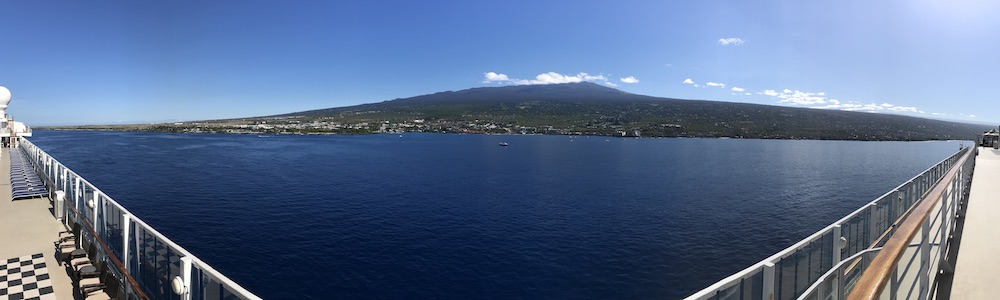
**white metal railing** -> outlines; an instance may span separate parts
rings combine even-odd
[[[799,298],[818,282],[822,281],[832,285],[832,280],[843,281],[845,288],[840,288],[842,283],[837,282],[839,288],[833,289],[828,285],[823,288],[824,293],[815,299],[830,299],[834,290],[838,295],[849,290],[853,281],[858,279],[865,265],[863,260],[870,257],[854,257],[860,253],[874,253],[869,249],[877,249],[883,245],[902,219],[906,217],[915,203],[958,162],[967,151],[976,151],[973,147],[963,149],[890,191],[830,225],[789,247],[747,268],[721,280],[686,298],[690,300],[717,299],[772,299],[783,300]],[[829,276],[830,270],[839,270],[840,276]],[[844,265],[843,261],[855,261]]]
[[[845,295],[847,299],[931,299],[938,274],[944,272],[953,273],[952,262],[947,259],[949,248],[957,222],[961,206],[968,198],[978,148],[973,148],[963,156],[962,160],[935,186],[913,210],[911,214],[901,223],[892,239],[885,244],[882,251],[874,258],[869,269],[862,275],[854,289],[847,294],[837,295],[843,299]]]
[[[103,246],[96,249],[96,256],[109,264],[110,270],[120,282],[127,299],[170,299],[177,300],[208,299],[260,299],[175,243],[134,215],[95,186],[53,158],[28,140],[21,138],[20,145],[49,189],[51,195],[56,195],[55,191],[65,191],[59,194],[69,198],[54,207],[63,209],[56,213],[69,228],[76,226],[89,242],[98,242]]]

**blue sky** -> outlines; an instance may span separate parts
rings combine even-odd
[[[867,111],[983,123],[1000,123],[1000,101],[994,98],[1000,68],[1000,4],[996,1],[886,0],[880,1],[296,1],[6,1],[0,10],[0,84],[10,89],[14,97],[8,113],[31,125],[105,124],[209,119],[266,115],[365,103],[473,87],[591,80],[633,93],[665,97]]]

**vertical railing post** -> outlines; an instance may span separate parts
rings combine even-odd
[[[822,279],[821,279],[819,284],[818,284],[816,289],[813,291],[812,295],[813,295],[818,299],[825,299],[828,292],[826,289],[825,285],[822,281]],[[832,279],[828,277],[827,280],[832,280]]]
[[[184,288],[181,295],[181,300],[191,300],[191,292],[192,270],[192,260],[189,256],[180,257],[181,265],[180,275],[182,279]]]
[[[934,176],[931,174],[935,171],[932,168],[930,171],[923,176],[922,177],[920,181],[919,190],[917,194],[919,196],[914,199],[918,198],[924,194],[926,190],[925,187],[927,181],[929,177]]]
[[[832,266],[839,266],[842,259],[843,246],[846,246],[846,241],[842,235],[842,229],[841,224],[834,225],[832,231],[833,239]],[[830,293],[833,295],[833,300],[838,300],[841,298],[839,294],[840,292],[839,283],[842,272],[842,267],[837,267],[833,276],[833,280],[837,280],[838,283],[833,284],[832,286],[834,290]],[[824,284],[819,284],[819,291],[817,294],[818,299],[825,299],[826,292]],[[874,225],[874,219],[871,217],[873,213],[869,213],[869,222]],[[869,211],[874,211],[873,209],[869,209]]]
[[[836,287],[836,291],[834,300],[845,299],[845,282],[846,278],[844,276],[844,269],[847,265],[841,265],[838,269],[836,276],[837,280],[835,287]],[[861,255],[862,261],[868,255]],[[863,268],[863,266],[858,266]],[[867,265],[867,263],[864,264]]]
[[[775,265],[771,262],[766,262],[763,267],[762,298],[764,300],[774,300],[775,298],[774,294],[775,286]]]
[[[920,177],[916,177],[908,186],[905,194],[901,196],[903,203],[911,202],[915,194],[918,194],[917,190],[918,191],[921,179]],[[895,218],[902,216],[905,211],[905,206],[902,211],[898,212],[898,214]]]
[[[929,282],[930,250],[930,223],[933,218],[928,218],[921,224],[921,233],[920,256],[919,272],[916,275],[919,281],[919,288],[918,299],[924,299],[929,289]]]
[[[52,178],[54,189],[58,190],[62,190],[64,187],[62,186],[63,176],[62,178],[63,170],[63,169],[61,165],[57,163],[55,166],[53,176]]]
[[[80,207],[79,202],[81,197],[80,196],[80,190],[81,178],[77,177],[75,181],[74,205],[74,209],[80,210],[79,209]]]
[[[884,230],[888,230],[888,226],[881,231],[878,225],[879,221],[881,221],[881,217],[878,211],[878,203],[873,203],[868,206],[869,216],[869,223],[868,234],[869,238],[867,242],[868,245],[874,244],[877,238],[881,235],[880,233]],[[892,196],[883,198],[882,202],[889,200],[891,203]]]
[[[947,197],[942,197],[941,201],[940,216],[942,220],[940,224],[941,228],[939,234],[941,238],[939,246],[939,258],[942,262],[944,260],[948,243],[949,235],[951,231],[951,225],[954,218],[952,217],[953,213],[950,213],[951,203],[955,202],[957,194],[956,189],[957,177],[951,180],[948,191],[946,191]]]
[[[91,221],[94,226],[94,230],[98,232],[97,224],[98,214],[97,216],[99,206],[100,193],[94,191],[92,200],[94,204],[94,206],[92,209],[92,219]]]
[[[124,272],[128,273],[130,268],[129,259],[129,250],[130,246],[129,242],[129,238],[131,235],[130,231],[131,217],[128,213],[123,213],[122,218],[122,240],[123,249],[122,252],[122,263],[125,269]]]
[[[896,300],[897,298],[897,292],[899,291],[899,287],[898,264],[897,266],[893,266],[893,271],[890,280],[890,300]],[[885,293],[884,289],[883,291],[883,295]]]
[[[888,210],[887,211],[887,219],[888,223],[886,229],[888,230],[891,226],[898,216],[897,207],[898,203],[902,201],[901,197],[905,195],[905,193],[897,193],[895,197],[886,198],[888,202],[886,206]],[[904,186],[904,191],[909,188],[910,183]]]
[[[95,224],[95,228],[100,228],[104,230],[98,230],[98,235],[107,235],[100,238],[105,239],[111,236],[107,234],[107,225],[108,221],[107,208],[107,200],[105,199],[104,203],[97,202],[97,206],[99,207],[100,218],[95,217],[95,223],[98,223],[99,220],[103,218],[103,222],[100,222],[100,224]]]
[[[838,224],[833,226],[832,231],[833,238],[833,242],[832,249],[833,247],[832,258],[833,258],[832,265],[837,265],[842,259],[842,251],[843,245],[842,240],[842,228],[840,224]]]
[[[68,177],[69,173],[69,169],[65,167],[63,168],[63,172],[62,183],[63,187],[62,189],[64,190],[68,189],[69,181]]]

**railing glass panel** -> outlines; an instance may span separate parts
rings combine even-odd
[[[218,300],[223,299],[222,285],[211,278],[203,274],[200,269],[195,269],[193,272],[193,278],[197,280],[192,280],[192,286],[198,288],[199,294],[198,293],[199,298],[209,300]]]
[[[138,251],[134,254],[138,260],[137,268],[129,271],[145,290],[147,294],[156,299],[181,299],[171,289],[170,282],[176,276],[180,276],[180,256],[158,237],[142,227],[139,227],[133,235],[136,242]]]
[[[106,208],[108,205],[106,201],[106,198],[99,194],[95,198],[95,222],[92,223],[98,237],[102,239],[103,241],[107,241],[106,224],[105,217],[106,219]]]
[[[94,189],[88,185],[84,187],[82,196],[78,204],[77,208],[83,215],[86,222],[93,224],[94,220],[93,215],[94,211],[89,207],[92,202],[94,198]]]
[[[872,237],[870,213],[872,206],[868,206],[869,213],[863,213],[857,214],[840,224],[842,229],[842,237],[845,242],[845,246],[841,251],[841,257],[848,257],[865,249],[871,244]]]
[[[833,231],[823,234],[818,238],[797,249],[790,256],[782,258],[775,266],[776,275],[775,275],[777,286],[775,290],[777,299],[790,299],[800,294],[808,288],[809,286],[832,266]]]
[[[124,257],[124,250],[123,227],[122,228],[123,220],[123,212],[114,205],[108,205],[104,208],[106,213],[105,220],[105,233],[102,237],[108,244],[109,247],[116,257]]]

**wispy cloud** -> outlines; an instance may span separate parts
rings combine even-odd
[[[744,92],[745,90],[744,88],[734,87],[733,86],[730,90],[733,92],[740,93]]]
[[[779,103],[793,104],[796,105],[810,105],[825,104],[828,102],[823,92],[816,93],[810,92],[804,92],[797,90],[793,91],[785,88],[779,96],[780,100]]]
[[[886,103],[864,103],[852,101],[844,103],[831,104],[820,106],[813,106],[810,108],[827,109],[833,109],[849,111],[878,112],[901,112],[925,114],[926,112],[918,109],[916,107],[902,106]]]
[[[567,75],[554,72],[549,72],[536,75],[534,79],[522,79],[510,78],[505,74],[493,72],[485,72],[483,83],[511,84],[522,85],[549,84],[588,82],[593,82],[613,86],[618,86],[603,75],[593,75],[583,72],[572,75]],[[636,83],[639,81],[630,75],[628,78],[634,79]]]
[[[705,86],[712,87],[726,88],[726,84],[722,83],[712,82],[709,82],[705,83]],[[702,87],[702,86],[698,84],[690,78],[686,78],[682,83],[685,84],[690,85],[694,87]],[[743,88],[739,90],[742,92]]]
[[[954,118],[976,119],[976,115],[972,114],[964,114],[958,113],[959,114],[948,113],[940,113],[936,112],[931,114],[934,116],[941,117]]]
[[[719,38],[718,43],[724,46],[733,45],[742,45],[746,41],[740,38],[731,37],[729,38]]]
[[[629,77],[620,78],[620,81],[624,83],[634,84],[639,82],[639,80],[633,76],[627,76]]]
[[[875,102],[865,103],[854,101],[843,101],[827,97],[826,93],[822,92],[809,92],[787,89],[785,89],[779,92],[775,90],[764,90],[756,94],[773,97],[777,99],[778,103],[793,106],[801,106],[820,109],[829,109],[850,111],[879,112],[916,113],[923,114],[926,112],[915,107],[907,106],[901,106],[889,103],[877,103]]]

